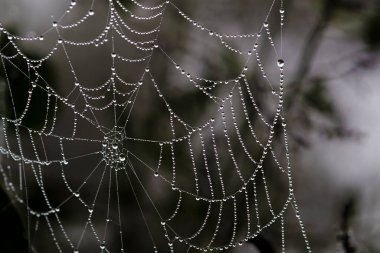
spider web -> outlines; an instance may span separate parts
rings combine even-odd
[[[228,251],[257,237],[274,226],[278,227],[281,252],[286,252],[286,232],[288,214],[295,216],[307,253],[311,251],[293,191],[286,123],[283,113],[284,79],[282,53],[282,43],[277,47],[271,33],[271,16],[278,16],[281,35],[284,22],[283,2],[271,1],[258,32],[249,34],[226,34],[213,31],[194,19],[172,1],[165,1],[156,5],[146,5],[133,0],[126,4],[116,0],[110,0],[104,10],[95,0],[87,4],[85,14],[78,9],[79,3],[73,0],[61,17],[53,21],[51,27],[40,36],[25,37],[17,36],[1,26],[1,36],[8,41],[1,48],[1,64],[11,112],[2,116],[1,171],[3,186],[26,217],[29,250],[33,252],[87,252],[99,250],[103,252],[170,252]],[[166,18],[175,15],[197,33],[201,41],[209,39],[214,48],[232,55],[244,63],[232,77],[222,73],[211,77],[201,71],[193,70],[180,60],[165,37],[176,32],[164,27],[172,25]],[[249,73],[256,68],[260,76],[259,82],[269,89],[272,108],[265,108],[255,101],[256,91]],[[43,67],[55,58],[65,63],[59,68],[64,74],[64,83],[58,85],[48,77]],[[50,50],[43,57],[33,58],[23,51],[24,46],[41,43]],[[263,64],[260,48],[268,44],[275,55],[269,65]],[[267,176],[286,182],[287,190],[278,188]],[[90,55],[98,57],[91,73],[80,66],[92,63]],[[268,77],[265,66],[276,67],[275,78]],[[176,92],[189,92],[192,97],[172,98]],[[107,77],[103,80],[95,74],[103,71]],[[91,38],[78,41],[83,38],[87,28]],[[14,81],[14,73],[21,77],[24,82]],[[24,99],[20,102],[14,97],[21,92]],[[284,191],[283,197],[272,198],[279,191]],[[97,25],[102,28],[95,33],[90,27]],[[41,121],[31,125],[30,120],[37,117]],[[36,108],[43,105],[36,115]],[[158,120],[149,121],[154,115]]]

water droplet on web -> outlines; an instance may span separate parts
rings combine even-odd
[[[89,15],[92,16],[95,14],[94,10],[89,10]]]
[[[282,68],[282,66],[283,68],[285,63],[283,59],[279,59],[277,62],[278,67]]]

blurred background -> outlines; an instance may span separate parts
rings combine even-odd
[[[285,61],[285,96],[284,112],[287,123],[295,192],[313,252],[380,252],[380,175],[378,166],[380,147],[380,115],[377,108],[380,100],[379,72],[380,26],[380,0],[285,0],[285,23],[282,34],[280,28],[280,1],[276,2],[268,20],[273,40],[278,47],[282,41],[282,57]],[[244,58],[230,52],[215,39],[191,25],[173,8],[166,11],[158,39],[160,47],[187,71],[211,80],[233,79],[245,65]],[[173,1],[182,11],[201,24],[217,32],[227,34],[246,34],[259,32],[272,2],[263,0],[209,0]],[[33,0],[0,0],[0,22],[7,31],[20,36],[38,36],[49,30],[52,24],[71,4],[67,1]],[[196,125],[213,115],[212,103],[186,86],[187,79],[176,72],[171,61],[158,52],[152,59],[150,68],[158,83],[164,83],[163,92],[180,115]],[[131,116],[134,121],[126,126],[126,132],[135,138],[163,139],[171,137],[166,107],[160,105],[152,89],[143,91]],[[17,203],[6,189],[4,177],[2,183],[4,189],[0,195],[0,225],[0,242],[1,252],[27,252],[25,207]],[[109,42],[96,48],[68,46],[70,57],[81,83],[95,87],[109,78],[112,59],[108,56],[112,50]],[[101,1],[78,1],[77,5],[61,23],[68,24],[75,22],[92,8],[95,12],[93,20],[78,28],[63,30],[60,36],[73,41],[92,40],[104,27],[107,21],[108,4]],[[25,107],[28,88],[23,88],[22,83],[28,82],[26,78],[4,63],[0,73],[0,110],[3,117],[12,118]],[[136,202],[126,182],[119,190],[128,192],[120,206],[132,219],[126,219],[127,235],[131,252],[151,252]],[[63,51],[58,51],[39,69],[41,74],[62,97],[69,97],[75,81]],[[256,101],[265,117],[272,118],[276,98],[263,78],[256,63],[250,63],[247,76],[252,83]],[[225,252],[281,252],[280,226],[272,226],[257,239]],[[160,186],[152,176],[140,175],[163,210],[175,208],[177,197],[168,185]],[[45,56],[57,42],[58,34],[50,31],[45,34],[42,42],[19,42],[20,49],[33,59]],[[63,218],[68,225],[69,235],[80,235],[86,221],[83,206],[74,202],[64,211]],[[40,129],[45,119],[46,94],[38,91],[24,124],[33,129]],[[276,84],[279,79],[277,58],[269,41],[262,40],[259,49],[264,68],[269,78]],[[44,177],[48,193],[53,195],[57,204],[68,196],[57,184],[61,176],[60,166],[52,165]],[[79,187],[88,171],[85,167],[95,168],[97,159],[85,158],[68,166],[68,181]],[[289,244],[288,252],[307,252],[297,223],[289,214],[286,237]],[[71,135],[73,117],[63,104],[57,112],[57,130],[59,136]],[[276,173],[266,174],[268,182],[273,182],[271,196],[275,203],[282,202],[288,182]],[[121,76],[130,82],[135,82],[144,69],[143,65],[118,63],[117,68]],[[175,224],[186,231],[187,224],[203,219],[202,212],[206,206],[188,203],[189,214]],[[65,154],[71,157],[100,148],[88,142],[78,143],[64,143],[68,149]],[[156,146],[136,144],[135,152],[143,153],[144,161],[155,163],[160,151]],[[35,181],[30,183],[30,207],[43,210],[41,197],[32,188],[37,186]],[[100,138],[97,130],[78,122],[78,135],[96,139]],[[55,252],[54,242],[36,238],[36,252]],[[16,169],[14,182],[18,183],[18,163],[3,154],[1,160],[2,168]],[[252,38],[229,40],[234,48],[244,51],[252,45]],[[136,58],[141,55],[116,40],[115,46],[120,54]],[[134,13],[143,16],[148,13],[129,0],[121,3]],[[51,157],[60,157],[60,151],[54,140],[46,140]],[[88,188],[81,191],[84,201],[99,184],[99,180],[87,184]],[[132,24],[140,30],[148,30],[156,25],[153,21],[136,22]],[[12,49],[4,46],[10,41],[3,34],[0,38],[2,54],[12,55]],[[103,125],[112,128],[112,117],[106,112],[99,116]],[[12,107],[6,73],[12,82],[18,84],[12,91],[16,104]],[[162,235],[156,242],[160,252],[170,252]],[[82,244],[86,252],[95,252],[92,239],[84,239]],[[50,235],[47,225],[38,228],[39,236]],[[258,124],[255,129],[264,141],[267,135]],[[101,188],[99,198],[105,203],[108,190]],[[16,133],[8,133],[9,140],[17,145]],[[163,164],[163,175],[169,175],[170,165]],[[111,252],[120,245],[112,242],[107,246]],[[223,95],[229,89],[219,88],[214,94]],[[147,207],[145,211],[149,220],[154,212]],[[110,235],[118,239],[118,225]],[[155,2],[146,0],[140,2],[151,7]],[[14,63],[26,69],[22,59]],[[159,224],[152,227],[153,234],[161,228]],[[71,252],[68,245],[63,247],[63,252]],[[279,156],[284,158],[284,149],[279,149]],[[128,226],[134,227],[134,233],[128,233]],[[275,164],[268,162],[266,166],[275,169]],[[142,200],[142,205],[148,206],[150,201]],[[105,207],[98,204],[100,214]],[[144,199],[142,189],[137,195]],[[223,228],[227,232],[233,228],[227,226]],[[177,252],[186,252],[185,248],[179,248]],[[3,135],[0,146],[5,147]],[[238,182],[231,179],[231,187]],[[188,176],[184,173],[178,180]],[[130,37],[138,40],[137,34]],[[24,152],[33,152],[31,148]]]

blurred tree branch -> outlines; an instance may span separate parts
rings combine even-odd
[[[306,38],[300,54],[299,62],[293,79],[289,84],[289,94],[285,106],[290,115],[291,121],[300,123],[302,129],[309,129],[314,128],[315,123],[308,110],[310,109],[318,113],[326,119],[325,123],[317,127],[319,132],[329,138],[342,138],[355,136],[355,132],[348,128],[334,106],[330,101],[329,96],[325,87],[327,85],[325,76],[310,79],[310,71],[314,60],[317,54],[319,48],[324,39],[324,33],[338,13],[343,10],[353,11],[354,7],[360,9],[360,6],[349,0],[323,0],[322,3],[321,13],[315,22]],[[289,131],[290,136],[301,146],[309,146],[308,141],[296,132]]]
[[[305,80],[308,77],[311,67],[313,61],[320,45],[323,39],[323,34],[328,27],[331,21],[334,17],[336,13],[339,9],[344,9],[350,11],[356,11],[362,9],[365,4],[363,2],[354,0],[323,0],[323,4],[321,13],[307,37],[301,52],[300,58],[297,70],[293,80],[290,85],[292,89],[291,98],[288,102],[288,106],[290,109],[293,105],[294,98],[302,91]]]
[[[329,23],[333,15],[334,11],[336,7],[335,0],[331,1],[332,0],[325,0],[324,7],[320,17],[314,25],[313,29],[310,32],[307,38],[302,51],[301,57],[295,77],[295,84],[298,83],[299,89],[302,83],[303,83],[305,78],[308,74],[310,70],[311,64],[316,54],[318,48],[323,38],[323,34]]]
[[[301,54],[297,70],[294,78],[290,85],[292,89],[291,97],[288,101],[288,108],[293,107],[294,103],[294,99],[302,90],[305,79],[308,75],[310,71],[311,65],[323,38],[323,34],[330,22],[334,15],[336,8],[337,10],[339,0],[324,0],[322,12],[319,18],[315,23],[308,36],[304,44]]]
[[[350,233],[350,229],[351,221],[355,213],[355,209],[356,203],[354,197],[350,197],[344,205],[342,213],[341,229],[341,233],[338,237],[338,240],[341,242],[344,252],[349,253],[355,253],[357,248],[353,245]]]

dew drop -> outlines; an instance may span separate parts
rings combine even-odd
[[[282,68],[282,66],[283,68],[285,63],[283,59],[279,59],[277,62],[278,67]]]
[[[120,155],[119,158],[120,161],[122,162],[126,160],[126,157],[124,155]]]

